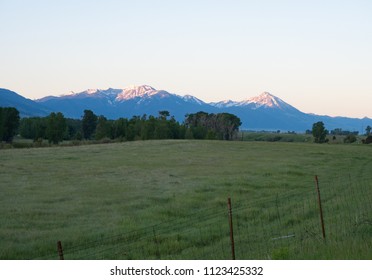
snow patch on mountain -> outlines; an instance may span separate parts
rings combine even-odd
[[[265,108],[273,108],[282,109],[282,110],[289,107],[289,105],[279,98],[267,92],[264,92],[258,96],[249,98],[241,101],[226,100],[218,102],[213,102],[208,104],[218,108],[241,107],[248,107],[251,109],[257,109],[262,107]]]
[[[257,109],[262,107],[265,108],[273,108],[282,109],[282,110],[289,107],[289,105],[279,98],[267,92],[264,92],[258,96],[250,98],[247,99],[239,102],[237,102],[236,106],[249,106],[253,108],[251,109]]]
[[[279,107],[280,109],[280,101],[274,96],[267,92],[263,92],[263,93],[256,97],[250,98],[249,101],[258,105],[258,106],[275,107]]]
[[[218,108],[226,108],[230,107],[237,106],[238,102],[231,100],[222,100],[224,101],[216,102],[208,103],[211,105]]]
[[[90,95],[93,94],[95,94],[99,91],[101,90],[98,89],[89,89],[84,92]]]
[[[158,91],[152,87],[147,85],[143,85],[141,86],[133,86],[123,89],[122,92],[117,95],[116,100],[117,101],[123,101],[135,98],[139,98],[148,97],[152,96],[158,93],[160,91]]]
[[[201,105],[206,103],[201,100],[191,95],[186,95],[182,97],[183,100],[187,102],[190,102],[195,103]]]

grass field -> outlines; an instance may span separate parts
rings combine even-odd
[[[58,259],[56,248],[57,239],[62,241],[66,259],[230,259],[230,246],[227,207],[227,197],[232,198],[236,254],[237,259],[372,259],[372,145],[319,145],[310,143],[250,142],[163,140],[66,147],[0,150],[0,259]],[[314,174],[319,176],[325,220],[326,240],[322,239],[314,180]]]

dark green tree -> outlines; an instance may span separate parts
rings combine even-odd
[[[355,135],[354,134],[351,134],[347,135],[344,139],[344,143],[353,143],[357,141],[357,139]]]
[[[365,130],[366,132],[366,136],[369,136],[371,133],[372,127],[368,125]]]
[[[35,133],[34,132],[35,130],[33,126],[33,122],[32,118],[24,118],[20,120],[19,134],[20,132],[21,137],[28,139],[35,139],[34,137]]]
[[[67,127],[66,132],[65,139],[70,140],[74,139],[79,140],[83,139],[82,138],[82,120],[78,119],[76,119],[66,118],[66,123]]]
[[[10,143],[12,142],[13,138],[16,134],[20,123],[20,119],[19,112],[16,108],[12,107],[5,107],[0,109],[0,141],[4,141]]]
[[[49,117],[40,118],[42,117],[33,117],[29,118],[22,118],[20,122],[20,125],[19,132],[22,137],[28,139],[33,139],[34,141],[39,139],[43,139],[47,138],[46,134],[47,122],[47,118]]]
[[[217,123],[220,132],[222,132],[222,139],[225,140],[232,140],[236,135],[238,131],[241,124],[241,119],[236,116],[232,114],[228,113],[220,113],[222,114],[217,114],[218,124]]]
[[[182,139],[184,138],[184,134],[183,130],[182,125],[179,124],[179,121],[178,123],[173,115],[168,122],[169,134],[171,139]]]
[[[47,119],[47,124],[46,133],[49,143],[57,144],[62,141],[66,131],[66,119],[65,119],[63,114],[59,112],[57,113],[52,112]]]
[[[129,119],[124,118],[120,118],[114,121],[113,120],[112,129],[112,134],[114,139],[116,138],[125,139],[127,134],[128,120]]]
[[[141,137],[142,135],[142,140],[150,140],[155,138],[155,132],[157,125],[158,119],[151,115],[150,115],[148,119],[147,120],[143,122],[142,126]]]
[[[84,110],[84,115],[82,120],[82,124],[83,136],[85,139],[90,139],[94,136],[93,135],[95,132],[97,124],[97,116],[90,110]]]
[[[102,115],[98,117],[97,122],[96,130],[95,134],[95,138],[96,140],[100,140],[104,138],[111,138],[111,122],[107,120],[107,118]]]
[[[326,136],[328,133],[328,131],[326,130],[323,122],[319,121],[319,122],[313,124],[312,129],[312,134],[314,138],[314,142],[317,143],[325,143],[326,141]]]
[[[170,115],[169,111],[159,111],[159,115],[157,121],[156,119],[156,123],[154,133],[154,138],[157,139],[170,139],[172,138],[170,128],[170,123],[167,119]]]
[[[126,134],[126,140],[131,141],[143,139],[141,137],[142,127],[143,121],[140,116],[134,116],[129,120]]]
[[[238,131],[241,124],[240,118],[232,114],[227,113],[209,114],[205,112],[199,112],[195,114],[190,114],[186,115],[185,125],[187,129],[187,137],[192,137],[196,139],[209,139],[228,140],[232,140],[236,135]]]
[[[372,135],[368,135],[370,136],[367,136],[367,138],[362,140],[362,143],[365,144],[371,144],[372,142]]]
[[[165,111],[159,111],[159,119],[166,120],[170,115],[169,111],[163,110]]]
[[[185,124],[189,131],[187,132],[187,136],[188,138],[192,137],[194,139],[205,139],[207,138],[208,130],[209,126],[210,126],[208,121],[209,115],[208,113],[201,111],[194,114],[190,114],[186,115]]]

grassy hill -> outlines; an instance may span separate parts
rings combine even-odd
[[[231,196],[232,202],[236,258],[244,259],[372,259],[372,177],[370,170],[372,159],[372,147],[368,145],[321,145],[306,143],[195,141],[164,141],[144,141],[88,146],[0,150],[0,259],[58,259],[56,242],[61,239],[66,259],[227,259],[231,258],[227,206],[227,198]],[[325,221],[326,241],[322,238],[314,179],[314,174],[319,176]]]

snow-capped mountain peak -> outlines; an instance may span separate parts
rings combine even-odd
[[[187,102],[190,102],[195,103],[201,105],[205,103],[205,102],[191,95],[186,95],[182,97],[183,100]]]
[[[127,100],[132,99],[138,97],[143,98],[141,97],[151,96],[156,94],[160,91],[158,91],[152,87],[147,85],[144,85],[140,86],[131,86],[122,90],[122,92],[117,95],[116,100],[119,101]]]
[[[251,103],[255,103],[258,105],[269,107],[280,107],[280,101],[279,99],[268,92],[263,92],[263,93],[256,97],[250,98],[249,101],[253,102]]]
[[[288,106],[284,101],[268,92],[264,92],[258,96],[250,98],[247,99],[237,103],[238,106],[253,105],[256,109],[261,107],[268,108],[274,108],[283,109]]]

